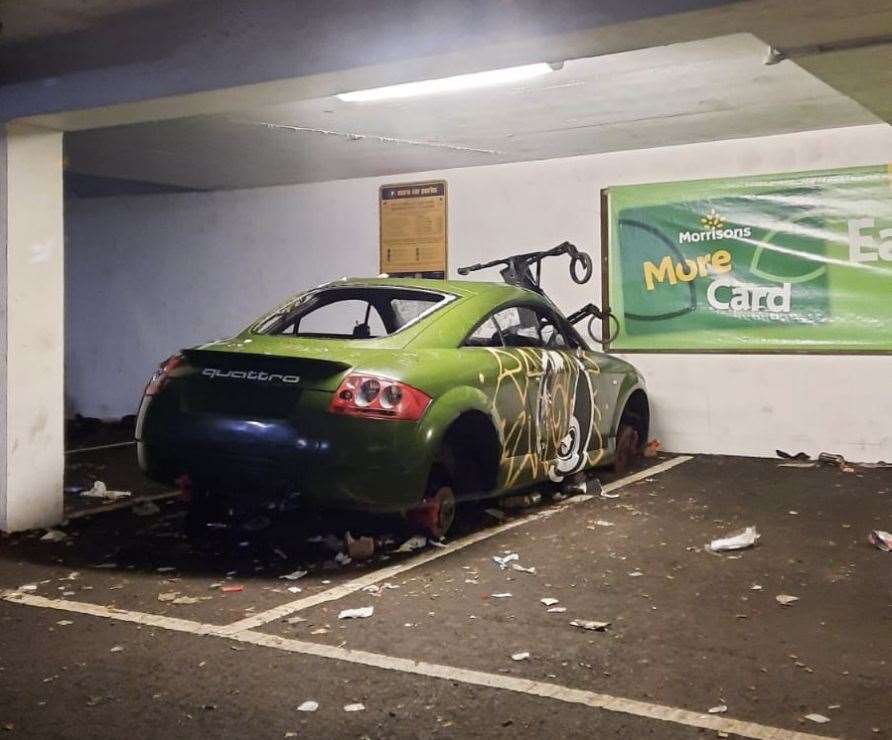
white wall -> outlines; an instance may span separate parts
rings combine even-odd
[[[569,240],[598,257],[600,246],[599,189],[611,185],[852,166],[892,161],[892,127],[884,124],[863,127],[410,175],[228,192],[127,197],[70,202],[67,223],[67,398],[70,411],[105,417],[133,413],[146,377],[156,363],[179,348],[234,333],[287,294],[338,276],[376,274],[378,237],[377,192],[381,183],[443,176],[449,183],[450,267]],[[630,355],[647,376],[653,404],[654,432],[669,450],[772,456],[775,449],[839,452],[854,460],[892,459],[892,356],[850,356]],[[563,264],[547,265],[546,288],[566,310],[601,296],[599,275],[584,287],[570,283]]]

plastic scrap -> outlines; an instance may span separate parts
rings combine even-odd
[[[593,631],[604,631],[610,624],[610,622],[603,622],[591,620],[572,620],[569,625],[586,630]]]
[[[292,581],[297,580],[307,575],[309,571],[305,570],[296,570],[291,573],[282,575],[278,578]]]
[[[530,658],[530,652],[519,652],[511,655],[512,661],[522,661],[526,660]]]
[[[873,530],[868,536],[868,542],[878,549],[887,552],[892,551],[892,533],[880,530]]]
[[[557,606],[549,608],[546,611],[549,613],[564,613],[568,610],[564,607],[560,606]]]
[[[748,526],[743,531],[731,536],[714,540],[707,546],[714,552],[745,549],[754,546],[760,537],[754,526]]]
[[[82,491],[80,495],[83,497],[96,498],[100,498],[108,501],[112,501],[132,496],[131,491],[125,491],[109,490],[103,481],[96,480],[92,488],[86,491]]]
[[[498,565],[501,570],[505,570],[512,561],[518,561],[520,556],[516,553],[511,553],[504,556],[493,556],[492,558],[494,562]]]
[[[358,608],[341,610],[337,617],[340,619],[350,619],[367,618],[372,616],[374,612],[374,606],[367,606]]]
[[[794,603],[799,600],[799,597],[783,594],[776,596],[776,601],[780,604],[784,606],[788,606]]]
[[[546,606],[551,606],[559,603],[559,599],[551,597],[547,597],[540,599],[540,603]]]
[[[344,705],[343,710],[346,712],[354,712],[363,711],[366,707],[361,703],[354,703],[350,704]]]
[[[411,552],[423,548],[427,545],[427,538],[420,535],[416,535],[403,542],[402,545],[394,552]]]
[[[512,596],[513,595],[509,592],[506,592],[502,593],[497,593],[491,594],[492,599],[493,598],[507,598]]]
[[[297,709],[298,711],[305,712],[315,712],[319,707],[318,702],[311,700],[307,700],[302,703]]]
[[[224,585],[220,590],[224,593],[235,593],[244,591],[244,585]]]
[[[511,567],[515,571],[527,573],[532,574],[536,574],[536,567],[525,567],[520,565],[514,562]]]
[[[172,603],[176,605],[188,605],[197,603],[198,599],[194,597],[184,596],[179,596],[173,599]]]
[[[829,718],[823,715],[816,713],[811,713],[806,715],[805,714],[805,719],[820,724],[831,722]]]
[[[651,458],[656,457],[657,453],[661,448],[661,442],[657,439],[653,439],[646,444],[643,452],[643,456],[647,458]]]
[[[708,709],[708,713],[713,714],[719,714],[727,712],[728,708],[725,704],[721,704]]]
[[[60,530],[50,529],[39,539],[42,541],[57,543],[65,540],[69,537],[66,533]]]
[[[340,565],[347,565],[352,562],[352,558],[347,554],[343,552],[338,552],[335,556],[334,560]]]

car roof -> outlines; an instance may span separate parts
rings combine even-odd
[[[491,295],[497,300],[509,300],[516,297],[525,296],[538,296],[534,292],[520,287],[494,282],[439,279],[383,277],[366,278],[362,277],[344,277],[321,286],[319,288],[346,286],[354,287],[369,286],[398,287],[424,289],[450,293],[460,297],[468,297],[486,294]]]

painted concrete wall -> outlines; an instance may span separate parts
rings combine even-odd
[[[892,127],[880,125],[818,132],[403,176],[229,192],[130,197],[71,202],[68,211],[67,316],[67,400],[70,411],[106,417],[133,412],[146,377],[156,363],[183,346],[232,334],[289,293],[340,276],[377,273],[377,189],[381,183],[442,175],[449,184],[450,268],[518,251],[553,245],[566,239],[599,256],[599,189],[610,185],[861,165],[892,161]],[[654,410],[654,433],[670,450],[773,456],[775,448],[837,451],[854,460],[892,459],[892,395],[888,391],[892,357],[724,356],[636,355],[629,357],[647,374]],[[570,284],[562,265],[549,265],[544,286],[566,310],[601,296],[598,274],[586,287]]]
[[[25,126],[9,126],[2,147],[4,153],[0,158],[0,197],[4,202],[0,210],[0,253],[3,263],[0,273],[0,319],[2,323],[0,352],[3,357],[0,396],[3,429],[0,433],[0,531],[10,531],[53,524],[62,518],[63,456],[63,270],[63,241],[62,134]]]

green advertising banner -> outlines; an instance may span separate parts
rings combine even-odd
[[[610,350],[841,352],[892,351],[892,165],[828,171],[618,187],[607,189],[607,303],[620,324]]]

